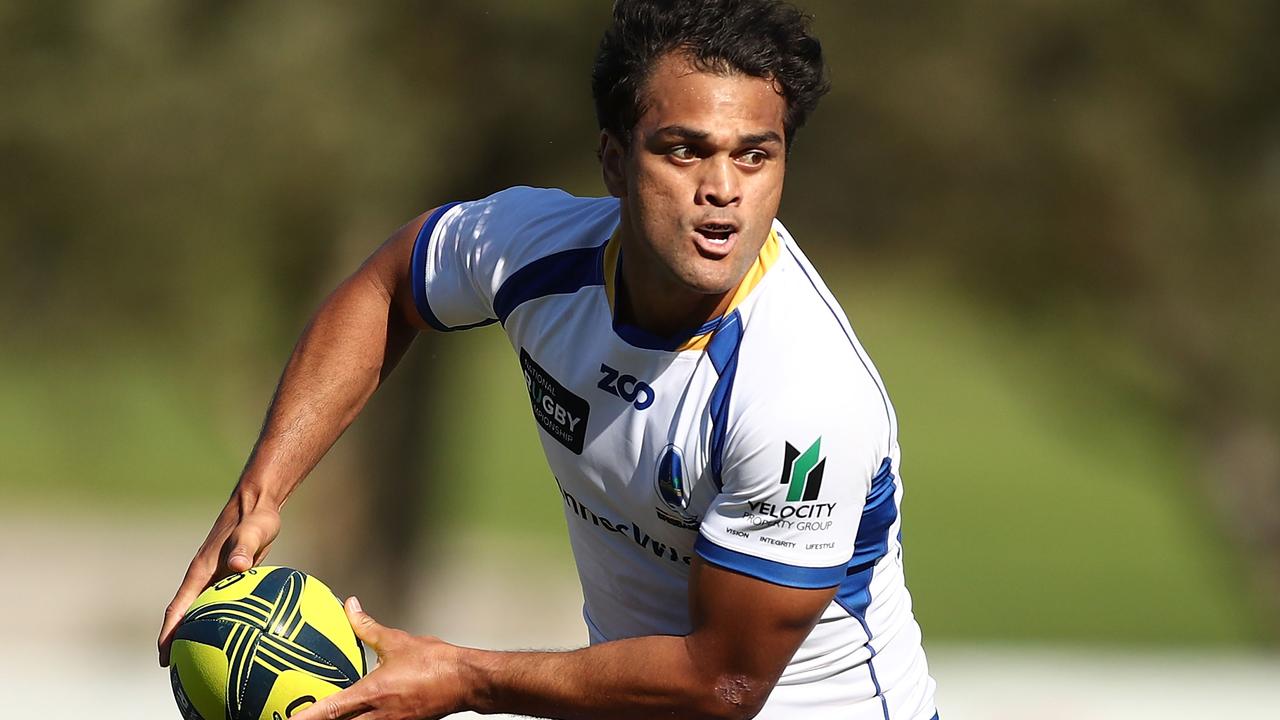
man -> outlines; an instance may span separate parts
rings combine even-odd
[[[901,571],[897,425],[882,384],[835,301],[776,216],[793,135],[826,89],[820,50],[801,13],[774,0],[619,0],[592,74],[607,198],[576,198],[554,190],[513,188],[479,201],[437,207],[398,231],[324,302],[288,363],[261,436],[234,494],[197,554],[166,615],[159,642],[163,664],[173,628],[198,592],[213,579],[260,562],[279,529],[279,506],[356,414],[420,329],[452,331],[501,322],[521,363],[546,455],[559,485],[584,594],[591,646],[570,652],[485,652],[381,627],[351,598],[346,606],[359,636],[376,649],[382,662],[366,679],[294,716],[298,718],[435,718],[464,709],[562,718],[747,717],[924,720],[936,717],[931,681]]]

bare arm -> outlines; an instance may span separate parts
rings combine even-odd
[[[688,718],[742,718],[756,715],[782,672],[833,596],[835,589],[803,590],[778,586],[695,560],[689,587],[694,631],[686,637],[654,636],[617,641],[566,653],[478,653],[470,659],[476,679],[475,709],[484,712],[510,712],[560,718],[649,718],[665,716]]]
[[[742,720],[758,713],[786,665],[834,596],[835,589],[805,590],[778,586],[694,560],[691,572],[690,599],[694,630],[689,636],[649,636],[611,642],[568,652],[494,652],[455,647],[433,638],[414,638],[400,631],[382,627],[348,600],[348,610],[358,634],[379,652],[381,665],[364,680],[293,717],[297,720],[331,720],[374,717],[384,720],[437,718],[466,708],[484,713],[502,712],[563,719],[680,717]]]
[[[394,233],[365,263],[330,294],[305,329],[288,362],[274,396],[261,433],[237,487],[250,489],[264,501],[280,506],[361,411],[369,398],[398,362],[419,330],[426,328],[414,307],[408,274],[414,238],[426,218],[425,214]]]
[[[271,403],[262,430],[232,495],[196,554],[165,615],[158,641],[160,663],[166,666],[173,630],[197,595],[214,580],[228,574],[243,571],[263,560],[279,529],[279,511],[288,497],[359,413],[371,395],[392,370],[424,324],[414,306],[409,274],[413,242],[430,211],[401,228],[329,295],[306,327],[286,366]]]

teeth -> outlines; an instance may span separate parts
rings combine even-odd
[[[726,244],[735,231],[734,226],[725,224],[707,224],[697,228],[697,232],[706,240],[711,244],[720,245]]]

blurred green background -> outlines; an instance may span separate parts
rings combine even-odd
[[[1280,633],[1280,283],[1280,67],[1274,57],[1280,6],[1270,1],[1125,3],[1055,0],[954,3],[809,1],[835,88],[797,138],[781,215],[834,289],[884,377],[901,417],[908,577],[927,641],[1097,647],[1238,648],[1275,652]],[[599,0],[341,3],[106,0],[0,4],[0,527],[36,523],[55,535],[74,517],[142,532],[141,547],[173,546],[172,557],[189,557],[238,474],[291,344],[324,294],[400,223],[435,205],[525,183],[600,195],[588,74],[610,4]],[[409,618],[442,558],[493,545],[561,577],[569,566],[559,497],[543,463],[516,367],[499,329],[421,340],[286,514],[286,530],[315,571],[376,598],[392,621]],[[162,590],[138,611],[157,618],[183,568],[171,559],[150,564]]]

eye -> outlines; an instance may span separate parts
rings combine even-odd
[[[768,158],[768,154],[761,150],[750,150],[739,155],[736,160],[739,164],[750,167],[757,167],[763,165]]]
[[[674,159],[680,161],[692,161],[697,159],[697,153],[691,146],[674,146],[668,151],[668,155]]]

